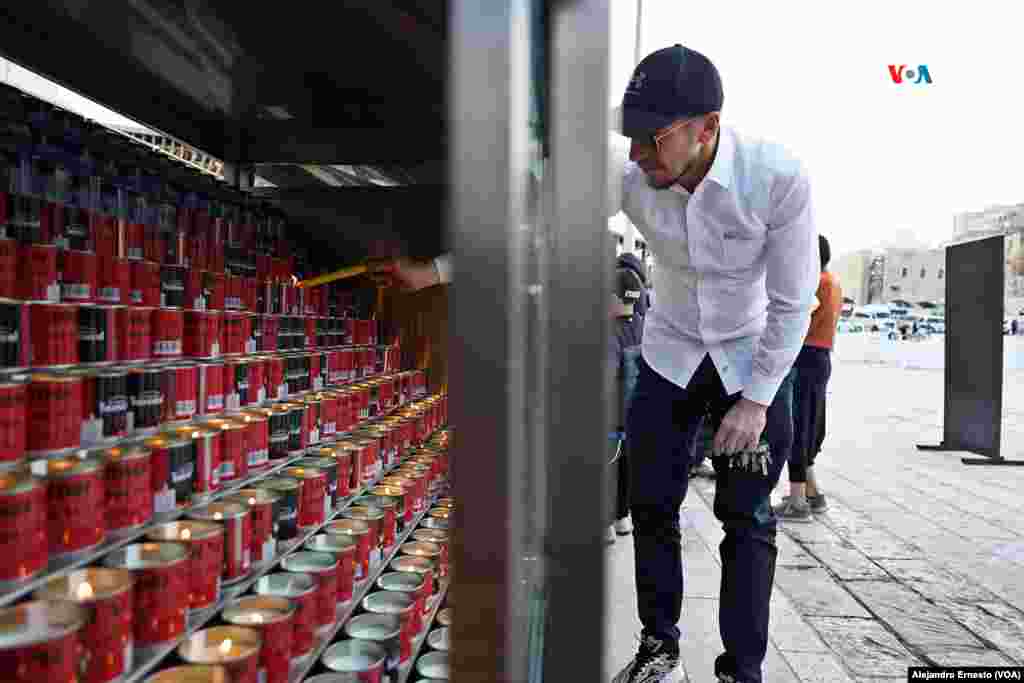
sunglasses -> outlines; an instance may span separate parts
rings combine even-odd
[[[688,119],[677,122],[668,128],[668,129],[660,133],[653,134],[649,136],[650,143],[660,154],[660,145],[662,141],[673,134],[677,131],[699,120],[697,119]]]

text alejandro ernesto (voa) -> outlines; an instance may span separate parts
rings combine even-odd
[[[1024,667],[913,667],[908,669],[907,681],[1024,681]]]

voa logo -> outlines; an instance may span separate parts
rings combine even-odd
[[[890,76],[894,84],[932,84],[932,79],[927,65],[919,65],[916,69],[912,68],[907,68],[907,65],[896,65],[890,64],[888,67]]]

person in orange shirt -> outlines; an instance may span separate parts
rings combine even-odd
[[[814,473],[814,462],[824,442],[827,386],[831,373],[831,355],[842,304],[842,290],[837,277],[827,269],[831,254],[829,243],[823,235],[819,235],[821,271],[817,293],[818,304],[812,314],[808,332],[801,350],[793,366],[793,393],[794,440],[788,463],[790,493],[774,511],[781,520],[798,521],[810,521],[813,512],[825,511],[827,505],[824,494],[819,490]]]

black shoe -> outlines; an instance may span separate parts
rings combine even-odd
[[[678,651],[678,646],[672,649],[667,642],[649,636],[642,638],[637,656],[621,671],[612,679],[611,683],[667,683],[678,668],[681,660]]]

